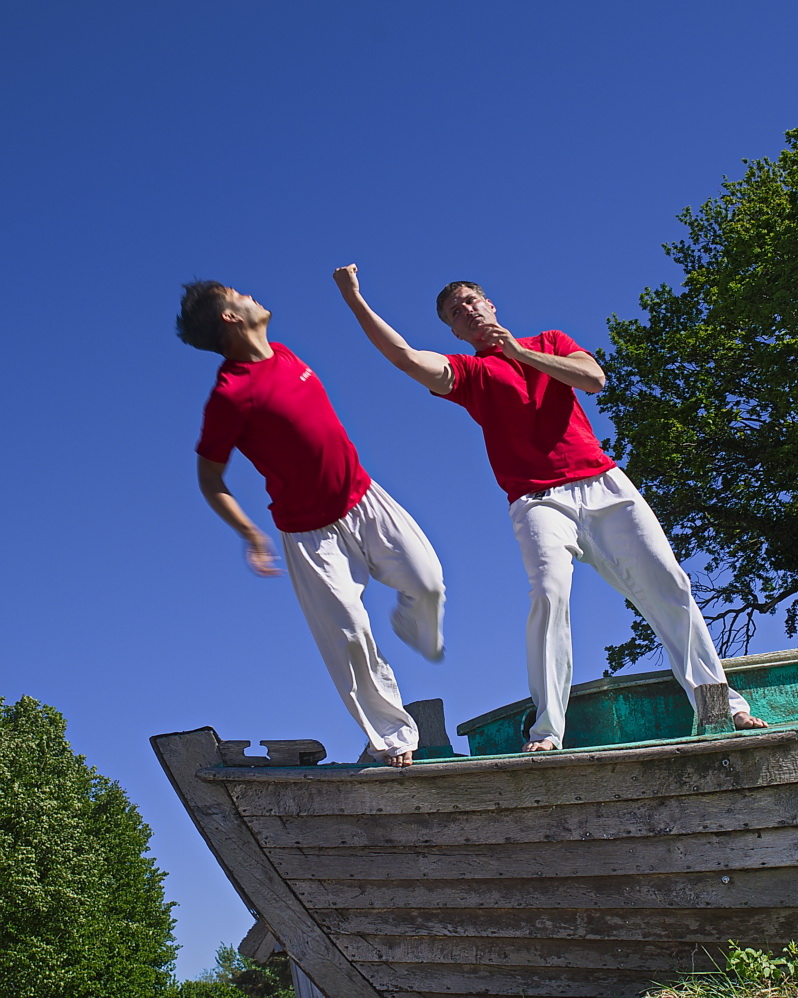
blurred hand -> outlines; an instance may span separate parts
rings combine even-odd
[[[246,559],[251,569],[258,575],[262,577],[279,577],[284,573],[276,564],[279,559],[271,539],[261,532],[259,532],[246,542]]]

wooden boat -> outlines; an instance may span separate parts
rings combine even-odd
[[[244,742],[221,742],[211,728],[154,737],[152,746],[197,826],[264,933],[271,932],[325,998],[464,998],[468,996],[630,998],[684,970],[709,969],[729,940],[779,951],[798,932],[798,650],[725,661],[728,675],[772,727],[748,732],[723,731],[725,719],[704,715],[697,726],[670,672],[585,683],[573,689],[567,747],[560,752],[519,754],[530,701],[522,701],[460,725],[473,754],[455,757],[441,726],[425,733],[426,756],[406,771],[373,764],[319,764],[325,751],[317,742],[265,742],[269,757],[243,756]]]

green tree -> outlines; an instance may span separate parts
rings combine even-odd
[[[214,969],[201,975],[201,982],[236,988],[238,994],[252,998],[294,998],[294,991],[290,982],[290,967],[285,954],[274,954],[267,965],[263,966],[254,961],[239,954],[233,946],[220,944],[216,953]]]
[[[666,285],[644,291],[639,301],[648,321],[609,319],[612,353],[600,356],[609,381],[597,403],[614,421],[617,437],[608,445],[615,459],[622,460],[661,520],[681,561],[698,556],[704,560],[692,577],[696,599],[711,627],[722,655],[746,651],[760,615],[784,610],[786,635],[795,636],[798,619],[798,295],[798,131],[786,132],[787,148],[774,160],[747,161],[742,180],[723,179],[720,196],[710,198],[697,211],[687,208],[677,217],[687,228],[687,238],[664,246],[665,252],[685,271],[679,292]],[[657,647],[649,627],[638,616],[630,641],[607,649],[611,673]]]
[[[0,995],[18,998],[140,998],[169,992],[176,949],[172,934],[171,905],[163,900],[163,875],[145,855],[151,833],[118,785],[101,776],[72,751],[65,737],[65,721],[57,711],[25,696],[15,706],[6,705],[0,698]]]
[[[216,980],[200,980],[196,981],[186,981],[176,985],[174,990],[167,998],[245,998],[245,993],[233,984]]]

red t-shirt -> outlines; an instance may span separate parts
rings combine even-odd
[[[614,467],[616,463],[603,452],[571,387],[527,365],[506,357],[496,346],[473,355],[447,355],[454,369],[454,388],[449,394],[440,396],[464,407],[482,428],[489,460],[499,485],[505,490],[511,503],[523,495],[600,474]],[[575,341],[559,330],[550,330],[533,337],[519,339],[519,343],[529,350],[561,356],[567,356],[582,349]]]
[[[314,371],[283,345],[273,342],[273,357],[257,362],[225,361],[219,369],[217,381],[205,408],[201,437],[196,449],[202,457],[224,465],[235,447],[244,454],[264,477],[275,525],[283,532],[303,532],[327,526],[346,515],[361,499],[372,483]]]

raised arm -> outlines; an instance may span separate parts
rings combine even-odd
[[[401,335],[379,316],[367,303],[360,292],[356,264],[335,269],[333,277],[343,297],[369,339],[391,363],[429,389],[437,394],[446,395],[452,390],[454,378],[451,364],[445,355],[431,351],[413,349]]]
[[[280,576],[282,572],[276,565],[277,558],[271,539],[257,527],[244,512],[225,484],[224,473],[226,466],[198,456],[197,470],[199,487],[204,497],[213,510],[243,538],[246,544],[246,557],[250,566],[256,574],[266,577]]]

